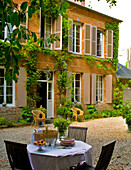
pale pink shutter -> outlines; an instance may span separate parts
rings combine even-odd
[[[96,104],[96,74],[92,74],[92,104]]]
[[[87,55],[91,55],[91,25],[85,24],[84,27],[85,30],[84,35],[84,53]]]
[[[25,82],[27,78],[26,73],[26,72],[25,68],[21,67],[20,67],[18,80],[17,85],[17,107],[23,107],[27,106],[27,101],[26,96],[27,98],[27,92],[25,86],[26,86]]]
[[[66,96],[70,98],[68,99],[71,100],[71,94],[69,88],[70,88],[69,86],[66,90]],[[72,74],[72,72],[68,72],[68,78],[70,78]]]
[[[96,56],[97,50],[97,27],[96,26],[92,26],[92,55],[95,56]]]
[[[57,42],[56,40],[54,44],[55,50],[61,50],[62,48],[62,17],[60,14],[55,20],[55,32],[56,36],[58,36],[60,40],[59,42],[57,39]]]
[[[73,51],[73,20],[72,19],[68,19],[69,25],[68,38],[68,51],[71,52]]]
[[[107,57],[105,58],[113,58],[113,30],[107,30]]]
[[[112,103],[112,75],[106,75],[106,103]]]
[[[84,104],[90,104],[90,73],[84,73]]]

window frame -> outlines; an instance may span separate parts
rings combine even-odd
[[[103,30],[99,29],[97,29],[97,35],[99,30],[102,34],[102,41],[100,45],[101,45],[101,56],[96,55],[98,56],[96,57],[103,58],[104,58],[104,37]],[[98,35],[97,37],[97,55],[98,53]]]
[[[74,76],[73,82],[72,82],[74,86],[73,87],[73,96],[71,100],[74,104],[76,101],[79,105],[81,102],[81,74],[80,73],[76,73]],[[80,87],[79,94],[79,101],[77,101],[75,97],[76,95],[75,91],[76,89],[76,75],[80,75],[80,81],[79,79],[80,83],[79,89]],[[72,101],[73,100],[75,101]]]
[[[46,24],[47,17],[44,17],[44,39],[46,35],[46,29],[47,31],[46,27],[47,29],[47,22]],[[51,35],[53,31],[52,17],[50,17],[51,19]],[[45,42],[44,44],[44,48],[49,49],[53,50],[52,49],[52,43],[50,48],[45,46]],[[48,36],[48,38],[49,38],[49,37]],[[47,39],[47,38],[46,37],[46,39]],[[48,45],[48,42],[47,43]]]
[[[6,83],[5,76],[4,78],[4,96],[3,94],[4,98],[4,101],[2,102],[5,102],[7,107],[10,107],[15,106],[15,82],[16,81],[12,80],[12,103],[10,104],[6,103],[6,99],[7,93],[6,94],[8,85]],[[0,69],[3,69],[4,71],[4,75],[5,73],[5,68],[4,67],[0,67]],[[0,103],[0,107],[2,107],[2,103]]]
[[[96,77],[96,103],[99,103],[99,101],[102,102],[103,102],[104,88],[104,76],[102,75],[97,74]],[[102,78],[102,92],[101,90],[99,86],[99,81],[100,83],[99,78],[98,79],[98,81],[97,80],[97,76],[98,77],[103,77]],[[100,100],[100,93],[102,95],[102,100]],[[97,87],[97,82],[98,82],[98,88]],[[99,92],[101,91],[102,93]],[[98,100],[97,99],[98,96]],[[98,93],[97,91],[98,90]]]
[[[74,54],[81,54],[82,53],[82,24],[81,23],[75,22],[72,23],[72,26],[75,25],[75,50],[73,51],[73,44],[72,44],[72,53],[74,53]],[[80,26],[80,52],[76,52],[76,25],[79,25]],[[73,37],[73,30],[72,30],[72,43],[73,43],[73,39],[74,37]],[[73,28],[72,28],[73,29]]]

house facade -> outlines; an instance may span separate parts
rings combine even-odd
[[[112,104],[112,100],[113,84],[116,80],[116,71],[110,62],[106,62],[113,59],[113,30],[108,30],[105,25],[108,23],[114,23],[118,24],[122,21],[90,9],[84,6],[84,2],[83,4],[76,3],[72,1],[67,1],[70,5],[67,12],[68,16],[68,21],[69,25],[68,32],[68,53],[72,55],[73,59],[67,65],[68,73],[69,75],[73,74],[74,76],[72,84],[74,95],[69,99],[73,102],[77,102],[77,104],[82,104],[85,109],[87,105],[101,103]],[[41,85],[40,87],[36,87],[38,94],[41,98],[41,100],[35,104],[39,107],[41,106],[47,108],[47,118],[56,117],[56,109],[59,105],[59,99],[58,94],[59,92],[57,86],[58,70],[54,71],[56,61],[53,56],[51,56],[48,54],[39,53],[38,64],[38,68],[41,73],[41,77],[38,81]],[[52,44],[48,43],[48,41],[45,41],[44,44],[45,49],[55,50],[60,53],[63,49],[63,23],[62,25],[63,17],[60,15],[54,19],[51,17],[42,17],[42,10],[39,17],[33,16],[32,19],[27,20],[26,23],[22,23],[21,26],[27,28],[32,31],[36,33],[37,37],[38,38],[42,37],[46,40],[51,34],[55,34],[59,37],[60,41],[56,41]],[[5,102],[7,107],[23,107],[27,106],[27,92],[25,87],[25,83],[27,76],[26,70],[21,64],[19,74],[18,81],[16,84],[13,80],[8,86],[3,76],[5,71],[4,67],[0,67],[0,107],[2,107],[2,103]],[[51,70],[50,74],[51,74],[50,78],[47,77],[44,71],[48,68],[47,67]],[[3,31],[3,37],[0,37],[3,40],[8,34],[5,28]],[[23,1],[19,1],[19,7],[22,2]],[[68,89],[66,94],[68,97]]]

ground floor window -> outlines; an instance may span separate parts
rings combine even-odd
[[[5,80],[4,75],[5,70],[2,68],[0,68],[0,103],[1,107],[3,102],[4,102],[8,105],[6,106],[13,106],[15,102],[15,84],[13,80],[12,81],[11,83],[7,84]]]
[[[76,102],[80,103],[81,101],[81,74],[75,74],[72,85],[73,89],[73,93],[72,102]]]
[[[99,75],[96,75],[96,101],[98,102],[99,101],[103,101],[103,76]]]

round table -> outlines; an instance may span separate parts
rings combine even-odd
[[[76,164],[82,161],[86,161],[87,164],[93,166],[93,159],[92,155],[93,151],[92,150],[92,146],[85,143],[81,141],[75,141],[75,145],[72,147],[67,147],[63,149],[58,149],[56,145],[56,147],[52,149],[51,147],[47,148],[48,147],[43,146],[43,151],[37,151],[39,147],[32,144],[27,145],[27,149],[29,157],[30,162],[33,170],[63,170]]]

